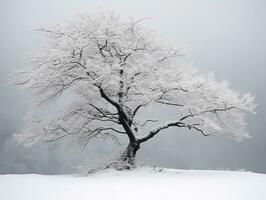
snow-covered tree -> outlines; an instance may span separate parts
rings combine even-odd
[[[182,53],[180,49],[166,45],[154,36],[154,32],[143,25],[143,20],[123,19],[112,13],[94,15],[82,15],[64,24],[37,30],[48,38],[48,43],[40,52],[31,57],[29,69],[15,73],[15,84],[22,85],[27,89],[31,90],[35,97],[35,101],[40,105],[53,102],[64,94],[72,96],[73,102],[57,116],[51,120],[47,121],[39,119],[35,116],[29,117],[25,127],[21,134],[16,135],[17,139],[28,144],[32,144],[43,141],[55,141],[68,136],[71,142],[86,146],[92,138],[103,137],[109,137],[118,142],[118,135],[128,137],[129,143],[120,160],[125,164],[134,165],[135,156],[141,145],[166,129],[172,127],[187,129],[205,136],[213,134],[223,134],[237,138],[250,137],[246,128],[245,115],[249,112],[254,112],[254,97],[249,94],[240,94],[230,88],[228,82],[224,81],[220,82],[216,81],[213,73],[205,74],[200,74],[193,67],[182,64],[179,60]],[[170,122],[161,122],[156,119],[145,117],[146,111],[150,106],[163,109],[163,106],[170,106],[176,110],[176,115]],[[159,108],[153,105],[161,105]]]

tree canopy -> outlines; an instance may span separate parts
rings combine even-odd
[[[255,105],[253,96],[249,94],[241,94],[231,89],[227,81],[216,81],[213,73],[201,74],[193,67],[180,62],[180,56],[182,56],[182,49],[167,45],[158,38],[153,30],[146,27],[143,19],[137,20],[122,18],[112,13],[103,13],[94,15],[80,15],[75,19],[60,25],[37,29],[48,41],[41,51],[31,56],[29,68],[22,71],[15,72],[13,77],[14,83],[32,91],[36,102],[40,105],[53,102],[65,94],[74,96],[73,102],[51,121],[47,121],[34,117],[29,118],[22,133],[16,135],[17,139],[28,144],[32,144],[42,141],[53,141],[69,136],[73,142],[86,146],[92,138],[101,137],[109,137],[118,142],[117,135],[126,135],[129,140],[129,145],[122,159],[131,164],[140,145],[169,127],[185,128],[205,136],[213,134],[223,134],[237,138],[249,137],[245,117],[248,112],[254,112]],[[140,110],[144,110],[155,104],[171,107],[176,110],[176,115],[171,121],[162,123],[156,119],[145,118],[145,112],[139,117]],[[148,125],[149,129],[144,128]]]

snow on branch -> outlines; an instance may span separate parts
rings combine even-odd
[[[183,54],[181,48],[168,45],[157,37],[154,31],[145,26],[145,20],[129,20],[118,16],[113,13],[101,13],[94,15],[81,15],[75,19],[64,24],[38,29],[47,39],[47,43],[41,51],[31,56],[28,69],[16,72],[11,76],[12,82],[31,91],[37,104],[51,103],[65,96],[70,96],[74,99],[70,107],[66,107],[54,118],[49,121],[38,119],[34,117],[29,118],[23,133],[16,136],[22,141],[35,143],[41,141],[54,141],[67,137],[86,146],[87,142],[96,137],[108,135],[117,142],[116,134],[127,136],[132,146],[127,149],[134,151],[139,148],[139,143],[143,143],[169,127],[186,128],[200,133],[205,136],[215,133],[241,138],[250,137],[247,129],[246,116],[249,112],[254,113],[255,105],[253,96],[249,94],[241,94],[231,89],[227,81],[216,81],[214,73],[200,74],[194,67],[180,63],[180,58]],[[157,120],[146,116],[147,110],[156,104],[161,107],[170,106],[177,113],[172,122],[163,123],[156,126]],[[143,132],[139,131],[137,124],[147,127],[154,126],[154,129]],[[159,109],[154,111],[160,113]]]

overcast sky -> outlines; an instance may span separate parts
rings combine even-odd
[[[266,73],[266,0],[225,0],[221,1],[205,0],[166,0],[162,1],[150,0],[136,0],[132,1],[118,0],[29,0],[25,1],[17,0],[0,0],[0,173],[42,173],[46,174],[69,173],[74,171],[73,166],[99,162],[99,158],[105,159],[117,153],[120,148],[106,141],[91,145],[83,152],[76,149],[63,149],[60,144],[38,145],[29,150],[15,144],[12,138],[12,134],[19,131],[23,124],[23,118],[28,108],[27,97],[25,93],[7,83],[7,76],[13,70],[23,68],[24,64],[23,54],[30,52],[37,52],[44,41],[33,30],[43,25],[58,23],[66,19],[70,19],[77,14],[85,12],[91,12],[97,10],[112,10],[121,15],[139,18],[148,17],[160,36],[169,42],[180,46],[184,46],[186,50],[186,62],[192,64],[202,72],[212,71],[216,73],[218,79],[225,79],[229,80],[233,88],[242,92],[250,92],[256,95],[257,114],[249,117],[249,128],[252,138],[242,142],[238,142],[222,137],[202,137],[196,134],[192,134],[171,129],[148,142],[138,153],[138,162],[146,164],[167,167],[193,169],[244,169],[262,173],[266,173],[266,135],[265,131],[266,117],[266,96],[265,91],[266,81],[265,77]],[[168,114],[167,109],[161,114]]]

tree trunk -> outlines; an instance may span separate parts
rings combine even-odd
[[[135,159],[136,153],[140,147],[140,143],[136,141],[137,142],[131,143],[130,142],[126,149],[124,153],[122,155],[122,164],[123,164],[125,169],[129,169],[135,166]]]

